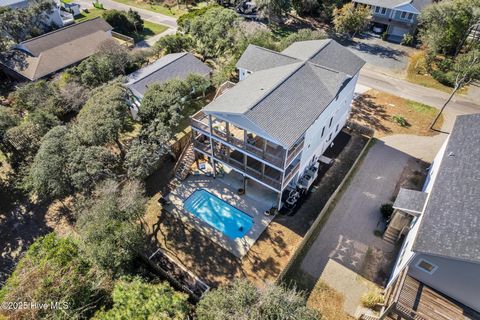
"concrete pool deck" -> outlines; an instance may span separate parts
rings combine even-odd
[[[274,193],[259,185],[252,181],[248,181],[244,195],[238,195],[237,190],[244,185],[235,172],[231,171],[226,173],[223,177],[214,178],[202,173],[191,175],[183,181],[164,198],[172,203],[164,207],[165,210],[173,214],[183,222],[192,226],[215,243],[221,246],[236,256],[242,258],[259,237],[269,224],[273,220],[274,216],[267,216],[263,213],[276,205],[276,198]],[[241,238],[231,239],[221,232],[184,209],[184,201],[194,192],[199,189],[204,189],[242,211],[253,218],[253,227]]]

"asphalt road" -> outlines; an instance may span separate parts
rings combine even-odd
[[[177,27],[176,18],[165,15],[151,11],[134,7],[124,4],[110,0],[101,0],[101,4],[102,3],[106,9],[111,9],[122,10],[126,11],[131,8],[133,10],[137,11],[143,19],[153,23],[162,24],[174,29],[178,28]],[[81,9],[94,7],[91,1],[83,0],[75,0],[75,4],[76,3],[80,4]]]
[[[435,89],[428,88],[405,81],[366,67],[361,70],[358,83],[365,86],[381,91],[383,91],[407,99],[423,103],[437,108],[441,108],[450,95]],[[457,95],[456,95],[449,104],[446,109],[454,110],[460,113],[470,114],[471,113],[480,113],[480,101],[473,101],[467,98]]]

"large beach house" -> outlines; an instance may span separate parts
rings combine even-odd
[[[436,320],[459,319],[480,319],[480,166],[480,114],[457,116],[453,130],[435,158],[422,191],[401,189],[394,203],[395,211],[388,226],[384,237],[388,240],[396,240],[406,236],[387,288],[385,306],[380,319],[429,319]]]
[[[213,175],[217,174],[217,165],[227,166],[241,175],[245,179],[252,180],[277,194],[277,209],[281,208],[283,204],[282,195],[286,189],[293,190],[300,186],[308,187],[316,176],[318,161],[322,161],[322,155],[345,124],[349,115],[359,72],[365,62],[350,51],[333,40],[297,41],[280,53],[253,45],[248,46],[236,65],[239,72],[239,83],[222,93],[213,101],[192,117],[193,143],[196,156],[206,158],[213,168]]]

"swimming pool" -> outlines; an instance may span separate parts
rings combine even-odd
[[[243,237],[253,226],[253,218],[221,199],[207,191],[203,189],[196,189],[185,201],[183,205],[186,210],[197,217],[224,234],[231,239]]]

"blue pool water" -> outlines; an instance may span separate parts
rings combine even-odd
[[[249,231],[253,225],[253,219],[243,212],[227,203],[223,200],[203,189],[198,189],[190,195],[184,203],[184,208],[194,215],[221,232],[231,239],[239,238],[244,236]]]

